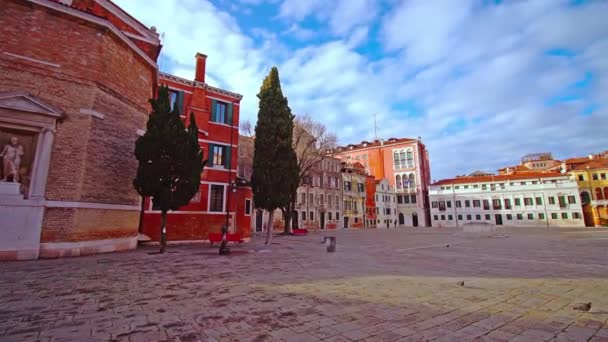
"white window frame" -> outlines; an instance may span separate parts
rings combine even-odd
[[[212,182],[206,184],[208,184],[208,200],[207,211],[210,212],[215,213],[222,212],[226,212],[226,204],[227,188],[225,183],[210,183]],[[223,190],[222,206],[223,210],[221,211],[212,211],[210,210],[211,202],[211,193],[212,185],[217,185],[222,186],[224,191]]]
[[[252,211],[252,202],[251,198],[246,198],[245,200],[244,215],[247,216],[251,216]],[[247,202],[249,202],[249,214],[247,214]]]

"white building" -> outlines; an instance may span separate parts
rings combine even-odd
[[[387,179],[376,180],[376,196],[375,200],[376,204],[376,228],[397,228],[397,197],[393,187],[392,187]]]
[[[539,173],[533,173],[461,177],[453,179],[446,179],[431,184],[429,194],[431,205],[431,221],[433,227],[464,227],[478,225],[537,226],[556,226],[583,227],[584,223],[577,183],[565,175],[558,173]]]

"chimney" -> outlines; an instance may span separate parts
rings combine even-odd
[[[196,57],[196,66],[195,77],[195,81],[204,83],[205,82],[206,60],[207,56],[206,55],[201,53],[197,53],[195,57]]]
[[[591,160],[593,160],[595,156],[593,154],[589,154],[588,158]]]

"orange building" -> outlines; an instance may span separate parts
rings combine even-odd
[[[366,211],[365,228],[376,228],[377,213],[376,210],[376,181],[373,175],[367,175],[365,182],[366,198],[365,203]]]
[[[374,175],[376,180],[386,178],[397,193],[398,209],[398,225],[413,226],[430,226],[430,211],[428,199],[428,189],[430,182],[429,154],[421,139],[400,138],[391,138],[387,140],[376,140],[372,142],[364,141],[359,144],[352,144],[337,148],[331,152],[336,157],[350,163],[358,162],[362,164],[368,173]]]

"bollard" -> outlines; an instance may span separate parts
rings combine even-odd
[[[327,252],[335,252],[336,248],[336,237],[332,236],[328,236],[330,237],[325,237],[325,243]]]

